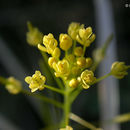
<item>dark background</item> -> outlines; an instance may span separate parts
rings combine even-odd
[[[69,24],[73,21],[79,22],[85,24],[87,28],[87,26],[91,26],[96,34],[94,6],[93,1],[88,0],[84,1],[72,0],[74,1],[56,0],[52,1],[46,0],[0,0],[0,36],[8,47],[13,53],[30,74],[34,73],[35,70],[38,69],[38,61],[41,57],[41,56],[37,49],[28,45],[26,41],[26,36],[27,28],[26,24],[28,20],[31,21],[34,26],[38,27],[43,34],[53,33],[58,40],[58,34],[67,32],[67,28]],[[12,122],[19,128],[26,130],[27,129],[35,130],[43,128],[44,124],[43,124],[41,119],[32,105],[26,97],[21,94],[16,96],[10,95],[4,88],[1,84],[0,89],[0,114],[1,114]],[[117,48],[118,60],[126,62],[126,64],[130,64],[130,59],[129,61],[130,56],[129,52],[130,46],[130,7],[126,8],[125,5],[126,3],[130,3],[129,1],[119,0],[111,0],[114,18],[115,27],[117,42]],[[88,93],[83,92],[82,100],[78,100],[74,103],[81,108],[73,107],[73,112],[76,113],[88,121],[92,122],[96,124],[99,120],[99,113],[97,91],[97,87],[90,89]],[[130,74],[123,79],[119,81],[120,85],[120,114],[130,112],[130,102],[129,104],[130,97],[129,92],[130,94]],[[6,68],[0,59],[0,75],[7,77],[10,76]],[[125,123],[120,126],[124,130],[130,129],[130,123]],[[96,42],[90,49],[90,52],[96,46]]]

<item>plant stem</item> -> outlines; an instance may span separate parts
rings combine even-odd
[[[69,125],[69,115],[71,106],[69,97],[70,93],[69,88],[70,87],[66,86],[64,98],[64,110],[65,122],[65,126]]]
[[[45,103],[50,103],[56,106],[56,107],[63,108],[63,104],[59,102],[52,99],[50,99],[44,96],[38,94],[32,93],[26,90],[25,90],[20,91],[24,94],[32,96],[37,98],[41,100],[47,102]]]
[[[96,80],[93,84],[97,83],[106,78],[110,76],[111,76],[111,72],[97,79]]]
[[[71,119],[76,122],[92,130],[96,130],[97,128],[92,124],[84,120],[75,114],[74,113],[70,113],[70,119]]]
[[[64,91],[60,89],[55,88],[51,86],[45,85],[43,85],[44,87],[51,90],[61,94],[64,94]]]
[[[7,83],[7,79],[1,76],[0,77],[0,83],[5,85]]]
[[[84,44],[83,49],[83,57],[85,55],[86,47]]]

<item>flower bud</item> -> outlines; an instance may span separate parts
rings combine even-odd
[[[72,45],[72,40],[69,35],[65,34],[60,34],[59,40],[60,42],[60,48],[65,51],[67,51]]]
[[[53,48],[57,47],[58,42],[57,41],[54,37],[53,34],[49,33],[49,34],[44,36],[43,39],[43,43],[46,47],[50,46],[48,47],[55,49]]]
[[[15,79],[14,77],[9,77],[7,80],[9,83],[6,84],[6,89],[7,89],[9,93],[13,94],[17,94],[20,93],[21,89],[22,91],[22,86],[20,81]]]
[[[84,57],[81,57],[77,58],[77,63],[78,67],[83,68],[86,66],[86,59]]]
[[[86,68],[89,68],[92,64],[93,62],[91,58],[89,57],[87,58],[86,59]]]
[[[43,34],[38,30],[38,28],[33,27],[29,21],[27,25],[28,25],[28,30],[29,30],[26,35],[27,39],[27,41],[30,45],[35,46],[36,46],[41,43],[42,43]]]
[[[119,79],[125,78],[123,77],[129,73],[127,71],[130,67],[130,66],[125,65],[125,63],[123,62],[117,62],[119,61],[115,62],[112,64],[111,70],[111,74],[115,77]]]
[[[83,54],[83,48],[81,47],[76,47],[74,51],[75,56],[82,56]]]
[[[73,79],[70,80],[69,85],[70,87],[75,88],[77,87],[79,83],[78,80],[73,78]]]

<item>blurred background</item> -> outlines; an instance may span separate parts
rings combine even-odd
[[[82,0],[84,1],[74,0],[69,1],[61,0],[63,1],[57,0],[0,0],[0,75],[6,77],[12,75],[16,77],[22,81],[26,88],[28,87],[24,82],[24,77],[27,75],[32,75],[35,70],[39,70],[39,66],[38,63],[40,58],[42,58],[39,52],[36,48],[29,46],[26,41],[27,21],[31,21],[34,26],[38,27],[43,34],[53,33],[57,40],[60,33],[66,33],[68,26],[72,21],[79,22],[86,25],[86,27],[91,26],[94,33],[99,33],[100,27],[97,21],[103,21],[103,19],[97,20],[98,15],[97,12],[97,7],[103,6],[98,4],[98,0]],[[5,90],[4,86],[0,85],[0,130],[37,130],[42,128],[45,126],[46,122],[41,116],[40,112],[44,111],[44,105],[43,103],[42,110],[39,110],[39,105],[35,99],[31,99],[21,94],[17,95],[11,95]],[[111,19],[114,30],[114,36],[115,40],[116,48],[115,52],[119,61],[124,61],[128,65],[130,65],[130,55],[129,51],[130,47],[130,1],[126,0],[100,0],[99,4],[104,1],[110,3],[109,5],[112,16],[105,16]],[[80,116],[84,119],[96,125],[100,122],[100,112],[98,93],[97,87],[92,87],[87,93],[83,92],[79,97],[73,104],[72,111],[76,114]],[[118,109],[120,114],[126,113],[130,112],[130,70],[128,75],[123,79],[119,81],[119,91],[120,99],[118,99],[120,104]],[[130,123],[128,122],[120,125],[120,130],[130,130]],[[93,49],[98,46],[96,40],[93,45],[89,48],[87,53],[91,53]],[[87,128],[80,127],[81,130],[85,130]],[[71,121],[72,125],[78,125]],[[53,111],[53,116],[55,115]],[[109,12],[109,8],[107,11]],[[44,115],[45,113],[41,113]],[[104,5],[107,6],[107,4]],[[97,37],[98,40],[98,34]]]

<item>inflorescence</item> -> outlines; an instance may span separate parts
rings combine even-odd
[[[40,71],[34,71],[36,72],[32,76],[28,76],[25,78],[25,82],[29,84],[29,88],[30,88],[32,93],[38,90],[42,90],[46,88],[64,95],[64,103],[65,123],[64,127],[66,128],[62,128],[59,130],[73,130],[73,129],[69,124],[69,116],[71,104],[82,89],[87,89],[92,85],[112,75],[116,78],[120,79],[124,78],[124,76],[128,74],[128,70],[130,66],[126,66],[124,62],[119,62],[117,61],[113,63],[111,69],[109,73],[102,77],[98,78],[95,77],[94,72],[98,64],[103,60],[106,49],[106,45],[102,48],[97,49],[94,53],[94,56],[92,60],[92,58],[85,55],[87,47],[89,47],[94,41],[96,37],[96,36],[93,32],[91,27],[89,27],[85,28],[83,24],[81,24],[74,22],[71,23],[68,28],[68,33],[66,34],[61,33],[59,36],[59,41],[57,41],[52,33],[47,34],[49,35],[44,35],[36,28],[32,26],[30,22],[28,22],[27,42],[31,45],[37,47],[42,53],[46,53],[48,57],[47,56],[47,60],[48,66],[53,70],[55,78],[59,78],[63,81],[64,87],[63,89],[59,89],[51,86],[45,85],[46,79],[46,77],[42,75]],[[10,77],[7,79],[0,77],[0,82],[5,85],[7,90],[12,94],[17,94],[21,92],[31,95],[31,94],[23,90],[21,82],[13,77]],[[63,108],[62,104],[59,102],[53,100],[47,99],[47,101],[54,104],[59,107]],[[69,94],[74,90],[75,90],[73,95]],[[35,95],[33,96],[40,97],[36,95]]]

